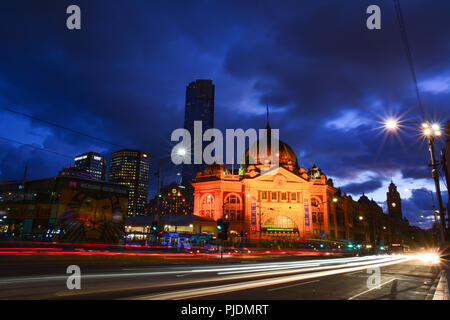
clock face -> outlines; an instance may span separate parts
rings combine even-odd
[[[396,203],[392,203],[392,207],[396,207]]]

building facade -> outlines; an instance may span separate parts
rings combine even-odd
[[[112,153],[110,161],[108,180],[112,182],[127,186],[129,194],[128,207],[128,215],[145,215],[148,194],[149,178],[150,156],[145,152],[138,150],[125,149]]]
[[[179,215],[188,215],[192,213],[192,207],[191,202],[188,201],[188,197],[187,192],[185,187],[174,182],[161,188],[160,196],[156,195],[154,199],[150,200],[147,207],[147,215],[152,216]]]
[[[105,181],[106,177],[106,172],[107,162],[105,158],[101,155],[97,153],[93,152],[89,152],[76,156],[74,159],[74,167],[85,171],[89,173],[92,179],[100,181]]]
[[[214,127],[214,103],[215,87],[212,80],[196,80],[195,82],[191,82],[186,88],[185,116],[184,121],[184,128],[190,132],[191,138],[191,142],[194,143],[194,121],[201,121],[203,133],[206,130]],[[182,182],[186,187],[196,175],[197,172],[203,171],[207,166],[203,164],[184,164],[182,168]],[[199,143],[204,147],[205,145],[202,141],[202,137],[197,137],[200,139]],[[193,157],[191,153],[191,163],[193,163]],[[191,150],[193,150],[193,146],[191,146]]]
[[[207,167],[203,173],[198,173],[194,182],[194,214],[214,220],[222,218],[229,222],[229,231],[234,235],[259,233],[262,238],[280,237],[289,238],[311,238],[328,237],[333,233],[337,232],[336,225],[331,224],[336,214],[330,204],[336,191],[331,181],[315,166],[309,170],[299,167],[296,155],[292,148],[283,142],[279,140],[279,152],[275,155],[271,155],[270,151],[264,156],[259,153],[259,141],[256,148],[249,148],[245,155],[245,162],[239,170],[239,174],[233,174],[222,164],[214,164]],[[279,166],[270,166],[274,156],[278,158]],[[268,122],[267,126],[269,137],[271,130]],[[270,150],[270,143],[266,149]]]
[[[391,209],[388,214],[383,213],[383,208],[363,195],[356,201],[346,194],[342,195],[340,190],[334,187],[333,183],[315,164],[307,170],[299,166],[296,155],[288,145],[279,140],[279,152],[274,156],[278,157],[279,166],[270,167],[271,155],[259,158],[259,153],[253,156],[247,149],[246,158],[256,159],[255,164],[242,164],[238,174],[230,172],[223,164],[213,164],[197,175],[193,183],[194,191],[194,215],[214,221],[222,218],[230,223],[228,230],[231,237],[241,237],[247,235],[252,238],[260,238],[268,241],[275,239],[298,241],[305,239],[317,239],[321,241],[347,241],[360,247],[387,250],[391,244],[405,245],[412,241],[408,222],[402,218],[400,197],[394,184],[389,187],[388,200]]]
[[[71,176],[59,176],[51,178],[4,183],[0,185],[0,237],[7,239],[47,241],[76,242],[90,242],[117,243],[124,235],[124,224],[127,211],[128,191],[126,187],[116,184],[98,181]]]

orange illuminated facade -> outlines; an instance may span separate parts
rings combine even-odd
[[[249,159],[254,159],[253,164],[240,166],[239,173],[231,172],[222,164],[212,164],[202,172],[197,173],[196,179],[193,183],[194,191],[194,215],[215,220],[222,218],[229,222],[229,235],[255,234],[259,235],[261,229],[263,238],[278,237],[312,238],[325,237],[335,238],[336,234],[335,222],[332,203],[333,195],[337,192],[332,183],[315,165],[307,171],[298,165],[296,153],[286,144],[279,140],[279,152],[274,156],[278,157],[279,166],[270,166],[270,151],[267,156],[260,159],[259,154],[251,154],[248,149],[245,156],[246,163],[250,163]],[[267,128],[270,135],[270,128],[268,124]]]
[[[417,232],[418,228],[410,227],[407,220],[401,218],[400,200],[399,195],[395,198],[399,214],[394,216],[383,213],[383,209],[373,200],[369,200],[364,194],[356,201],[333,186],[333,182],[315,164],[307,170],[299,166],[295,152],[285,142],[279,141],[279,152],[259,157],[259,141],[256,148],[250,148],[246,151],[244,164],[240,166],[239,170],[231,171],[222,164],[212,164],[203,171],[198,173],[192,184],[194,191],[194,209],[193,214],[209,221],[216,221],[221,218],[229,222],[228,235],[235,239],[256,238],[276,241],[280,239],[292,240],[305,239],[316,239],[355,242],[359,247],[387,249],[392,242],[405,244],[416,245],[416,239],[422,239],[418,243],[430,243],[430,236],[423,231]],[[271,129],[267,122],[268,136],[267,142],[271,141]],[[270,166],[275,156],[278,160],[278,166]],[[388,204],[392,201],[388,192]],[[267,150],[271,149],[268,142]]]

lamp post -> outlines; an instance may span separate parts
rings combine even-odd
[[[228,213],[225,217],[225,205],[229,203],[229,199],[227,202],[223,201],[222,206],[222,220],[224,224],[229,223],[225,220],[229,220],[228,217]],[[223,259],[224,240],[224,236],[222,236],[221,241],[221,259]],[[228,232],[228,228],[224,228],[226,229],[221,232]]]
[[[440,229],[441,237],[440,242],[443,247],[446,241],[444,232],[445,228],[445,212],[443,206],[440,188],[439,178],[438,171],[438,163],[436,160],[434,149],[434,141],[436,137],[440,137],[442,133],[438,124],[434,124],[430,125],[428,122],[424,122],[422,125],[423,132],[427,139],[431,158],[432,176],[435,183],[436,193],[438,205],[439,214],[440,218]]]
[[[430,124],[427,120],[420,125],[422,133],[427,140],[428,147],[430,154],[431,159],[432,175],[435,184],[438,207],[440,219],[440,232],[441,236],[440,243],[443,248],[446,242],[444,229],[446,228],[445,221],[445,213],[443,205],[442,200],[439,181],[438,168],[439,164],[436,160],[434,149],[434,143],[435,139],[441,137],[442,133],[439,124]],[[412,124],[417,125],[420,123],[414,122],[409,122],[399,121],[396,119],[392,118],[388,119],[384,122],[384,128],[389,131],[395,131],[399,129],[403,124]]]

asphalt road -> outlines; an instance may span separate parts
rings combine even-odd
[[[332,259],[314,259],[298,261],[258,262],[249,263],[245,262],[231,264],[146,266],[141,265],[99,266],[81,266],[81,289],[68,289],[66,284],[69,276],[64,265],[58,266],[39,266],[38,261],[32,265],[10,266],[6,263],[0,264],[0,299],[134,299],[142,300],[169,299],[274,300],[279,299],[286,300],[331,299],[335,300],[382,299],[412,299],[423,300],[432,298],[439,278],[440,266],[429,261],[423,261],[407,256],[368,256],[366,257],[351,257]],[[379,273],[379,282],[369,281],[374,278]]]

